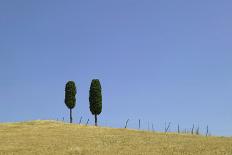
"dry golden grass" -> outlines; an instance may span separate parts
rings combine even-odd
[[[87,155],[123,155],[189,155],[232,155],[232,138],[214,137],[208,137],[189,135],[180,135],[172,133],[165,134],[163,133],[154,133],[141,131],[122,129],[117,129],[70,124],[52,121],[31,121],[33,122],[11,123],[0,124],[0,155],[6,154],[35,155],[39,154],[46,155],[67,155],[71,154],[76,155],[80,154]]]

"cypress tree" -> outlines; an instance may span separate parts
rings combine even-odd
[[[89,92],[89,99],[90,107],[89,107],[91,112],[95,117],[95,126],[97,126],[97,115],[99,115],[101,113],[102,109],[102,100],[101,85],[99,80],[97,79],[93,79],[91,83],[90,89]]]
[[[76,93],[76,89],[75,82],[73,81],[69,81],[66,83],[65,90],[65,103],[68,108],[69,108],[70,112],[70,123],[72,123],[72,110],[75,106],[76,102],[76,96],[75,98]]]

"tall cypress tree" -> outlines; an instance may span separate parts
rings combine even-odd
[[[102,100],[101,85],[99,80],[97,79],[93,79],[91,83],[91,84],[89,92],[89,97],[90,109],[91,113],[95,116],[95,126],[97,126],[97,115],[99,115],[101,113],[102,109]]]
[[[72,123],[72,110],[75,106],[76,102],[76,96],[75,98],[76,93],[76,89],[75,82],[73,81],[69,81],[66,83],[65,90],[65,102],[66,106],[70,109],[70,123]]]

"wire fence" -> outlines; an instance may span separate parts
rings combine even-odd
[[[129,119],[125,119],[123,123],[122,121],[122,125],[110,125],[107,123],[108,121],[103,122],[102,121],[100,126],[122,128],[128,129],[126,128],[140,130],[144,131],[157,132],[172,133],[185,134],[200,135],[211,136],[211,134],[209,131],[209,126],[207,125],[203,127],[198,126],[200,125],[193,124],[189,127],[181,127],[181,125],[179,124],[174,124],[171,122],[164,122],[163,127],[159,125],[159,129],[158,126],[158,125],[153,123],[152,121],[144,121],[141,119],[131,119],[127,118]],[[94,125],[94,122],[90,122],[90,119],[88,118],[84,118],[82,115],[79,119],[72,123],[84,125]],[[56,121],[60,121],[69,123],[69,119],[65,119],[65,117],[60,118],[62,119],[57,118]]]

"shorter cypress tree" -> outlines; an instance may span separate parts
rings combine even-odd
[[[73,81],[69,81],[66,83],[65,90],[65,102],[66,106],[70,109],[70,123],[72,123],[72,110],[75,106],[76,102],[76,96],[75,98],[76,93],[76,89],[75,82]]]

